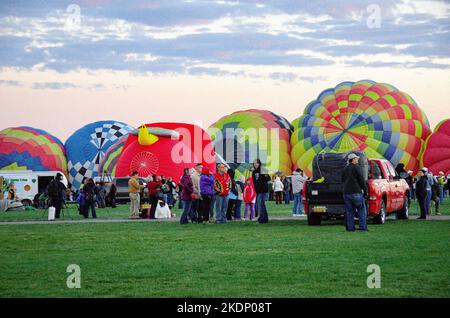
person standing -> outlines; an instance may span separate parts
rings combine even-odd
[[[430,215],[431,207],[432,189],[432,187],[434,183],[434,178],[431,172],[429,172],[428,168],[425,167],[422,169],[426,171],[427,181],[428,181],[427,186],[427,193],[425,205],[426,209],[426,214],[429,215]]]
[[[110,187],[109,196],[110,201],[112,209],[117,207],[116,199],[117,193],[117,188],[115,184],[113,182]]]
[[[419,204],[420,210],[420,217],[416,218],[418,219],[426,219],[427,212],[426,205],[427,191],[428,183],[427,170],[423,169],[419,170],[419,178],[417,182],[416,183],[416,196]]]
[[[173,182],[172,177],[168,177],[166,184],[167,184],[169,190],[167,193],[167,203],[170,209],[172,209],[174,206],[174,191],[176,187],[175,183]]]
[[[200,178],[202,173],[203,165],[199,163],[195,165],[195,169],[191,174],[191,178],[193,185],[194,201],[193,199],[191,210],[191,219],[196,222],[198,221],[199,215],[201,212],[201,200],[202,198],[200,192]]]
[[[132,177],[130,179],[128,183],[128,190],[130,198],[130,214],[131,212],[130,218],[133,219],[139,219],[140,197],[140,193],[141,191],[144,187],[144,185],[140,185],[140,184],[137,178],[138,176],[138,172],[136,171],[132,173]]]
[[[154,176],[150,177],[149,181],[147,184],[148,193],[149,197],[149,202],[151,205],[150,214],[150,218],[154,217],[158,202],[158,192],[161,191],[162,184],[161,177],[160,177],[156,175],[152,175]]]
[[[233,213],[233,218],[236,220],[242,220],[241,215],[243,197],[243,193],[245,185],[245,180],[244,176],[241,175],[236,182],[236,188],[238,193]]]
[[[292,179],[292,189],[294,197],[293,210],[293,215],[294,217],[298,215],[299,216],[303,214],[303,207],[302,198],[303,186],[307,179],[303,172],[304,171],[299,168],[298,168],[293,172]]]
[[[291,198],[291,181],[285,176],[283,176],[282,179],[284,190],[284,198],[285,204],[290,204]]]
[[[251,177],[247,179],[246,184],[244,188],[243,199],[245,203],[245,207],[244,220],[247,220],[248,213],[250,210],[250,220],[253,220],[255,216],[255,212],[256,192],[253,184],[253,180]]]
[[[63,192],[65,195],[66,189],[67,191],[66,186],[62,183],[63,177],[61,173],[57,173],[55,177],[48,185],[46,189],[46,191],[50,201],[49,206],[53,206],[55,209],[55,218],[59,219],[63,203]]]
[[[275,194],[276,204],[282,204],[282,196],[284,188],[284,186],[281,180],[280,181],[280,177],[276,176],[274,184],[274,190]]]
[[[215,179],[213,174],[211,174],[208,168],[202,168],[202,174],[200,178],[200,194],[202,198],[201,212],[199,216],[199,223],[205,223],[210,221],[210,214],[211,200],[214,194],[214,183]]]
[[[437,176],[437,181],[439,189],[439,201],[441,205],[443,204],[444,194],[446,182],[445,180],[445,176],[443,171],[440,171],[439,174],[438,178]]]
[[[182,190],[181,193],[181,200],[183,203],[183,212],[180,219],[180,224],[186,224],[189,222],[188,217],[190,213],[192,205],[193,197],[193,183],[190,175],[189,168],[185,168],[183,177],[181,178],[180,185]]]
[[[345,218],[346,226],[346,230],[350,232],[355,232],[354,217],[356,211],[359,216],[359,231],[367,231],[367,225],[366,220],[367,214],[365,200],[368,194],[368,190],[366,182],[364,179],[362,170],[358,164],[360,157],[353,153],[348,156],[348,164],[344,169],[342,175],[343,189],[343,193],[346,209]]]
[[[217,173],[214,175],[215,179],[214,185],[215,193],[216,217],[216,224],[227,224],[227,216],[226,216],[228,204],[228,196],[230,192],[231,184],[231,180],[229,175],[226,171],[226,168],[224,164],[218,164],[217,169]]]
[[[233,219],[233,213],[237,200],[238,196],[238,192],[235,180],[234,181],[235,175],[235,174],[234,170],[230,169],[227,172],[230,178],[231,182],[230,192],[228,196],[227,210],[226,217],[228,221],[234,220]]]
[[[255,190],[257,194],[256,199],[256,207],[255,214],[259,215],[258,222],[261,223],[268,223],[268,215],[265,203],[267,194],[269,191],[269,182],[271,179],[267,171],[262,171],[262,164],[260,159],[255,159],[253,163],[253,168],[252,175],[253,183],[255,187]]]
[[[83,193],[85,198],[85,202],[84,206],[83,215],[86,218],[90,217],[89,216],[89,210],[91,210],[92,216],[95,220],[96,218],[96,203],[98,194],[98,189],[95,184],[94,179],[90,178],[85,185],[82,190]]]

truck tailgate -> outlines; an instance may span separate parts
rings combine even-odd
[[[308,204],[344,204],[342,188],[342,183],[311,183],[306,183],[306,192],[305,197],[307,198]]]

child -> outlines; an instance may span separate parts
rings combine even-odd
[[[254,187],[252,178],[251,177],[246,180],[245,188],[244,186],[243,198],[245,203],[245,207],[244,220],[248,219],[247,218],[249,208],[250,210],[250,220],[252,220],[255,216],[255,208],[256,196],[256,192]]]

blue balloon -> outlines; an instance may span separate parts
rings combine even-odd
[[[133,127],[121,122],[115,121],[99,121],[86,125],[78,130],[67,140],[65,145],[68,163],[69,181],[72,185],[72,189],[79,189],[82,181],[84,177],[91,178],[98,175],[98,166],[108,149],[117,142],[122,137],[133,131]]]

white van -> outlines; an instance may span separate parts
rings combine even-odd
[[[19,200],[25,205],[32,205],[34,198],[36,194],[44,192],[47,186],[55,177],[58,172],[63,176],[63,183],[67,188],[68,182],[65,176],[62,172],[56,171],[43,171],[21,170],[0,170],[0,177],[3,177],[4,181],[8,184],[13,181],[18,200]],[[5,192],[5,197],[7,195]]]

